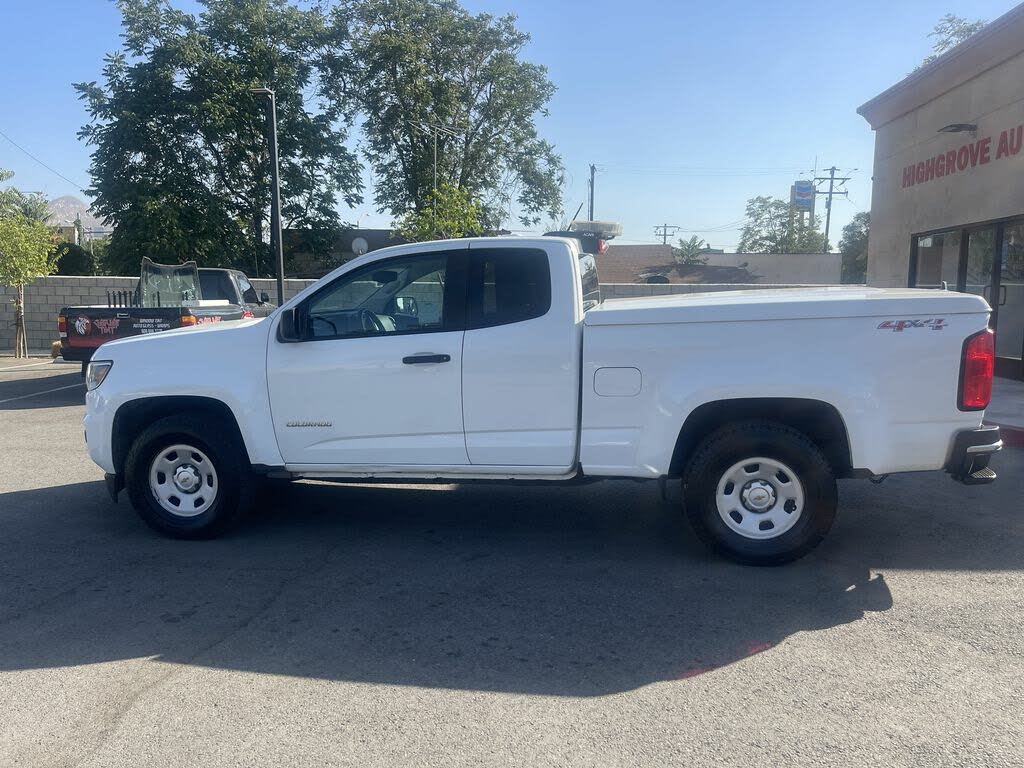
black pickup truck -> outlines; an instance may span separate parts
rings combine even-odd
[[[61,310],[58,319],[58,329],[61,341],[61,355],[64,360],[81,362],[84,368],[100,345],[111,340],[193,325],[266,316],[275,308],[265,292],[258,294],[244,273],[237,270],[197,267],[194,261],[178,265],[161,265],[144,257],[139,281],[134,291],[109,291],[105,303],[88,306],[69,306]]]

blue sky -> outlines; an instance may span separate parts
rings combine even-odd
[[[533,35],[524,56],[547,66],[558,91],[541,123],[542,133],[558,147],[569,175],[564,197],[569,216],[587,197],[588,164],[598,164],[595,217],[623,222],[623,242],[654,242],[654,226],[665,223],[681,226],[678,236],[699,235],[715,247],[734,248],[747,199],[760,194],[787,197],[792,181],[834,164],[851,177],[849,199],[834,203],[832,241],[856,211],[869,210],[873,133],[855,108],[903,77],[930,52],[929,31],[945,12],[991,21],[1014,6],[1007,0],[884,0],[812,4],[720,0],[714,3],[601,0],[462,0],[471,11],[518,14],[520,28]],[[87,116],[71,88],[71,81],[99,79],[103,55],[119,46],[119,16],[113,3],[102,0],[0,0],[6,42],[0,50],[0,130],[70,182],[39,164],[0,137],[0,168],[12,169],[19,188],[60,196],[88,184],[88,149],[75,136]],[[341,214],[366,226],[388,226],[391,218],[368,204]]]

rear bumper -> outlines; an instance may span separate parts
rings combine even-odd
[[[998,476],[987,466],[992,455],[1002,449],[1003,445],[998,426],[984,426],[977,429],[959,431],[954,437],[952,453],[945,469],[956,480],[968,485],[992,483]]]
[[[69,346],[65,343],[62,343],[61,350],[61,356],[65,361],[82,362],[89,362],[97,349],[94,347],[75,347]]]

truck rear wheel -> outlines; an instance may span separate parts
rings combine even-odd
[[[182,415],[166,417],[155,422],[140,434],[130,449],[125,461],[125,483],[132,505],[146,523],[163,534],[178,538],[209,538],[221,534],[237,521],[244,506],[243,497],[249,474],[248,463],[242,447],[231,436],[233,431],[216,418]]]
[[[831,466],[819,448],[803,434],[782,424],[764,421],[750,421],[725,426],[707,437],[697,448],[684,473],[683,494],[686,514],[698,537],[713,550],[741,563],[755,565],[778,565],[798,559],[819,544],[834,522],[837,500],[836,482]]]

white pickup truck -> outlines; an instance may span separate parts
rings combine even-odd
[[[472,239],[405,245],[372,252],[337,269],[269,316],[106,343],[87,373],[86,437],[91,458],[104,470],[113,499],[124,486],[144,521],[165,534],[190,538],[217,535],[235,521],[261,476],[355,480],[577,482],[607,478],[682,479],[684,510],[700,538],[720,553],[746,563],[776,565],[812,550],[831,527],[837,504],[836,480],[942,468],[965,484],[991,482],[990,455],[1001,448],[998,429],[981,425],[991,391],[994,357],[988,305],[978,296],[943,291],[854,287],[742,291],[601,301],[594,259],[573,238],[537,237]]]

